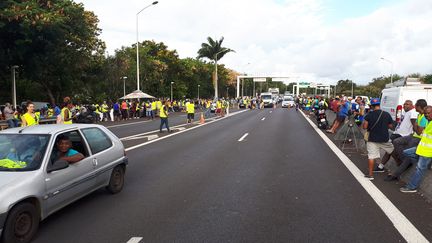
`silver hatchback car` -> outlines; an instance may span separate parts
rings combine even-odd
[[[125,153],[124,147],[120,140],[106,128],[100,125],[74,124],[72,125],[44,125],[10,129],[0,132],[0,241],[7,242],[29,242],[35,234],[40,221],[44,219],[54,212],[90,193],[104,186],[110,193],[118,193],[123,189],[125,171],[128,160]]]

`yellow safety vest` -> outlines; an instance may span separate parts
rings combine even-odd
[[[33,117],[28,113],[24,113],[26,114],[22,115],[22,118],[24,118],[27,124],[27,126],[29,126],[38,125],[39,123],[38,119],[36,115]],[[23,126],[23,125],[24,124],[20,125]]]
[[[65,125],[66,124],[72,124],[72,120],[66,121],[65,120],[64,112],[67,111],[69,115],[69,116],[67,117],[72,118],[72,114],[70,110],[66,107],[64,107],[61,111],[61,115],[63,119]]]
[[[159,113],[160,118],[167,118],[167,116],[168,118],[167,113],[164,109],[165,109],[165,105],[164,105],[160,108]]]
[[[424,117],[424,114],[419,114],[417,120],[417,125],[420,126],[421,121]],[[422,137],[423,136],[419,135],[415,132],[413,133],[413,137],[415,137],[421,139]]]
[[[5,158],[7,159],[4,159],[0,160],[0,166],[7,168],[16,169],[25,168],[27,165],[27,163],[23,161],[15,161]]]
[[[52,117],[54,114],[54,110],[50,108],[49,110],[48,108],[47,115],[48,117]]]
[[[221,102],[217,101],[216,106],[217,106],[217,110],[218,109],[222,108],[222,106]]]
[[[109,108],[107,104],[102,104],[101,108],[102,106],[102,112],[104,113],[108,112],[108,108]]]
[[[187,113],[194,113],[195,112],[195,108],[194,103],[190,102],[191,103],[187,103]]]
[[[423,132],[421,138],[421,140],[417,147],[416,153],[420,156],[427,157],[429,158],[432,157],[432,122],[430,122],[426,127]]]
[[[151,108],[152,110],[156,110],[156,102],[152,102],[151,104]]]

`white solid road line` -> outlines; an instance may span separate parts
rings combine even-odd
[[[248,110],[243,110],[234,113],[230,113],[230,115],[208,122],[192,127],[188,129],[182,130],[178,132],[174,133],[149,141],[133,146],[126,148],[125,147],[125,151],[129,151],[147,145],[167,138],[181,134],[188,131],[193,130],[197,128],[211,124],[215,122],[223,120],[230,117],[244,112]]]
[[[250,134],[246,133],[238,140],[240,142],[244,140],[244,139]]]
[[[138,243],[144,238],[142,237],[133,237],[128,241],[126,242],[128,243]]]
[[[129,123],[114,125],[110,126],[106,126],[106,128],[110,128],[119,127],[131,125],[137,124],[144,123],[152,121],[153,120],[148,120],[144,121],[134,122]]]
[[[390,220],[394,226],[404,238],[408,242],[429,242],[422,234],[397,208],[373,183],[364,177],[364,173],[334,144],[313,122],[309,120],[303,112],[301,113],[322,139],[326,142],[329,147],[346,167],[360,184],[372,198],[386,215]]]
[[[126,140],[130,140],[131,138],[140,137],[144,135],[150,134],[152,133],[156,133],[160,131],[158,130],[154,130],[152,131],[146,132],[132,135],[130,136],[119,138],[122,141]],[[187,124],[182,124],[178,125],[170,127],[170,129],[174,130],[178,130],[180,131],[185,129],[187,129],[183,127]],[[215,120],[215,118],[209,118],[209,119],[207,119],[212,121]],[[198,124],[199,122],[200,121],[195,121],[194,124]],[[210,120],[212,119],[213,119],[214,120]]]
[[[264,121],[266,118],[264,117],[260,120]]]

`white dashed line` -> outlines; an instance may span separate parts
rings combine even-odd
[[[272,111],[268,112],[271,113],[272,113]]]
[[[386,215],[393,224],[394,226],[404,238],[408,242],[429,242],[422,234],[390,200],[370,181],[364,178],[364,174],[342,151],[311,121],[309,120],[303,112],[301,113],[318,134],[346,167],[360,184],[377,204]]]
[[[264,121],[266,118],[264,117],[260,120]]]
[[[240,142],[244,140],[244,139],[250,134],[246,133],[238,140]]]
[[[126,242],[128,243],[138,243],[144,238],[142,237],[133,237],[128,241]]]

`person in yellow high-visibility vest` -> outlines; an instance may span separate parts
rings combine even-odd
[[[152,110],[151,115],[151,119],[153,120],[155,118],[157,110],[157,104],[155,100],[153,100],[151,104],[151,112]]]
[[[428,124],[421,135],[421,139],[418,145],[415,153],[419,156],[415,172],[411,177],[408,183],[404,187],[400,188],[400,192],[409,193],[417,192],[417,189],[427,170],[432,160],[432,106],[426,106],[425,110],[425,116],[428,121]]]
[[[166,100],[160,108],[159,111],[160,122],[161,120],[160,127],[160,133],[162,133],[163,126],[165,125],[169,133],[170,131],[168,123],[168,104]]]
[[[188,101],[186,105],[187,115],[187,123],[192,123],[194,119],[195,107],[195,105],[193,101]]]
[[[22,127],[29,126],[38,125],[39,123],[39,118],[36,116],[34,108],[35,110],[35,108],[34,104],[30,101],[29,100],[26,104],[26,106],[27,112],[21,116],[21,125]]]
[[[67,98],[64,98],[64,103],[63,107],[61,111],[61,115],[63,122],[63,124],[71,124],[73,123],[72,120],[73,119],[71,110],[73,107],[73,105],[69,97],[65,97]]]

